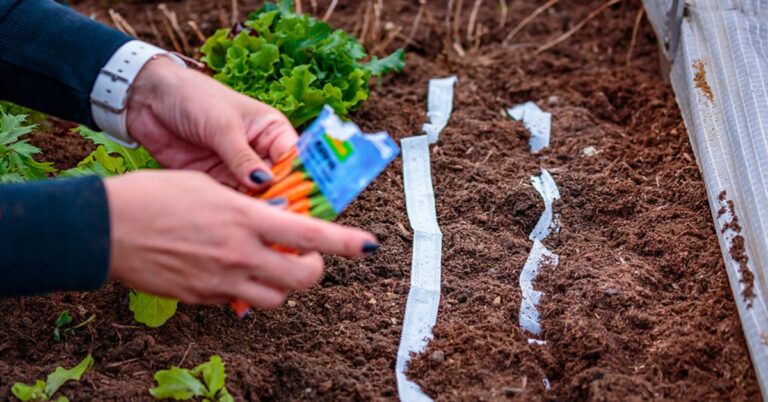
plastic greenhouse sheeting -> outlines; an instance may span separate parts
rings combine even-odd
[[[666,55],[671,62],[670,79],[680,107],[697,161],[707,187],[709,202],[729,279],[762,394],[766,399],[768,382],[768,252],[768,0],[685,0],[643,0],[648,15],[663,49],[672,45]],[[673,45],[675,36],[680,38],[678,46]]]

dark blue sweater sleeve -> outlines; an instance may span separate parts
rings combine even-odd
[[[56,290],[92,290],[104,283],[108,276],[110,235],[108,205],[103,183],[98,177],[67,180],[56,180],[29,184],[0,186],[0,296],[39,294]],[[119,47],[132,38],[122,33],[107,27],[51,0],[0,0],[0,98],[96,128],[91,116],[89,97],[94,82],[100,70]]]
[[[53,180],[17,185],[0,185],[0,279],[0,296],[13,296],[45,293],[56,290],[90,290],[101,286],[108,278],[110,231],[108,205],[102,180],[96,176],[87,178]]]
[[[0,0],[0,99],[8,100],[61,118],[85,124],[97,130],[91,116],[89,98],[91,90],[100,70],[119,47],[133,38],[86,17],[67,7],[50,0]]]

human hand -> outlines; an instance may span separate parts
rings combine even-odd
[[[174,169],[188,169],[206,172],[220,182],[234,188],[257,189],[271,180],[270,168],[265,160],[275,160],[296,143],[297,133],[284,115],[275,109],[251,98],[238,93],[209,77],[194,70],[181,68],[165,57],[159,57],[147,63],[135,80],[128,101],[126,123],[130,135],[144,146],[163,167]]]
[[[105,179],[111,225],[111,252],[110,275],[130,287],[156,295],[174,298],[190,304],[222,304],[237,298],[259,308],[275,308],[282,304],[288,291],[308,288],[318,281],[323,271],[323,261],[319,252],[357,257],[364,256],[378,246],[374,236],[366,232],[280,210],[221,185],[203,173],[186,171],[142,171]],[[286,254],[271,249],[273,243],[301,250],[299,255]]]

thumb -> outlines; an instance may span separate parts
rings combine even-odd
[[[240,135],[237,134],[224,137],[225,141],[220,141],[215,148],[217,152],[238,182],[247,188],[252,189],[256,189],[271,182],[273,177],[268,166],[257,154],[247,141],[245,135]]]

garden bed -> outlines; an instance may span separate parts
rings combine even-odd
[[[536,48],[568,30],[602,2],[574,0],[553,6],[520,32],[508,47],[500,43],[509,30],[538,6],[528,2],[512,1],[504,28],[500,27],[497,2],[483,2],[476,19],[490,30],[475,51],[465,42],[465,57],[446,49],[446,2],[431,2],[408,48],[406,69],[375,86],[369,101],[352,118],[367,130],[385,129],[397,139],[418,133],[425,119],[427,82],[430,78],[457,74],[453,116],[431,153],[437,213],[443,235],[442,300],[429,350],[412,360],[408,374],[428,395],[441,400],[499,399],[510,397],[553,400],[702,399],[759,400],[760,396],[720,253],[705,192],[671,88],[663,83],[658,66],[656,40],[648,23],[642,22],[629,65],[627,55],[640,2],[626,0],[602,13],[565,42],[536,56]],[[376,257],[358,262],[328,257],[325,279],[309,292],[290,295],[289,304],[276,312],[258,312],[240,321],[225,307],[183,307],[163,328],[148,329],[133,321],[127,306],[127,290],[114,283],[95,293],[64,293],[58,303],[51,296],[0,301],[0,399],[10,398],[10,385],[17,381],[31,382],[58,365],[72,366],[89,352],[97,365],[81,382],[63,388],[72,399],[148,399],[154,371],[173,365],[194,366],[219,353],[227,365],[229,391],[239,400],[300,400],[396,399],[394,366],[409,282],[411,239],[402,191],[402,164],[397,160],[342,216],[340,222],[369,229],[378,235],[383,245]],[[539,306],[545,346],[531,345],[518,324],[520,297],[518,278],[531,246],[528,236],[544,206],[529,180],[542,166],[551,172],[563,196],[555,205],[561,229],[544,242],[561,257],[558,267],[544,267],[533,286],[545,294]],[[553,114],[551,147],[534,156],[528,150],[526,129],[503,112],[507,107],[530,100]],[[92,149],[82,140],[53,132],[32,139],[59,168],[72,166]],[[207,35],[228,18],[229,2],[185,2],[167,4],[184,21],[193,18]],[[387,50],[402,46],[419,8],[416,1],[386,1],[381,17],[404,31]],[[159,13],[151,2],[125,2],[111,5],[147,40],[156,42],[145,12]],[[57,314],[66,308],[80,321],[96,313],[96,321],[59,344],[51,336]],[[342,1],[331,16],[332,25],[353,30],[359,18],[357,2]],[[80,11],[108,22],[107,6],[97,2],[74,3]],[[463,39],[473,3],[465,0],[460,34]],[[240,10],[255,10],[257,2],[240,2]],[[316,12],[323,15],[325,1]]]

